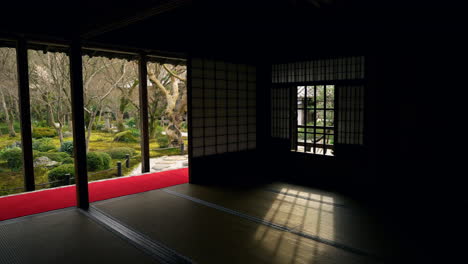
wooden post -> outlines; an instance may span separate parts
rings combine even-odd
[[[66,175],[65,173],[65,185],[70,185],[71,174],[67,173]]]
[[[120,176],[118,177],[122,176],[122,164],[119,160],[119,162],[117,162],[117,176]]]
[[[139,92],[140,114],[140,120],[141,138],[140,142],[141,146],[142,169],[141,173],[146,173],[150,171],[149,150],[149,140],[148,117],[148,101],[147,78],[147,59],[146,55],[142,53],[139,60]]]
[[[194,183],[192,175],[193,159],[192,160],[193,152],[193,146],[192,141],[193,143],[192,130],[192,63],[193,57],[190,53],[187,59],[187,87],[186,85],[187,93],[187,117],[188,139],[188,163],[189,183]],[[227,80],[226,78],[226,82],[227,84]]]
[[[129,168],[130,166],[130,155],[128,154],[126,154],[126,160],[125,165],[126,163],[126,168]]]
[[[70,68],[72,109],[73,131],[75,170],[75,178],[77,201],[77,207],[87,210],[89,207],[88,182],[87,168],[86,149],[84,110],[83,80],[81,42],[78,39],[74,39],[70,47]]]
[[[24,38],[17,41],[17,47],[16,51],[17,59],[18,89],[20,112],[21,131],[21,135],[23,158],[23,165],[24,187],[25,191],[31,191],[35,190],[35,184],[33,160],[31,123],[30,114],[30,97],[29,86],[27,46]]]

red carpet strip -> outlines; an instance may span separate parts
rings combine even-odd
[[[127,195],[158,189],[189,182],[188,181],[188,168],[174,170],[154,173],[136,176],[117,178],[89,183],[89,190],[90,202],[94,202]],[[76,205],[76,198],[75,185],[52,189],[20,194],[6,197],[0,197],[0,221],[13,218],[74,206]]]

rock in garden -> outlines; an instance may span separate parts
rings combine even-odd
[[[59,165],[61,163],[52,160],[49,158],[45,156],[41,156],[43,157],[39,157],[34,160],[33,165],[35,167],[51,167]]]
[[[13,143],[12,143],[10,147],[12,148],[17,147],[21,148],[21,142],[17,141]]]

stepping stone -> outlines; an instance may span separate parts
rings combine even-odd
[[[171,161],[178,161],[186,159],[185,157],[181,156],[172,156],[164,158],[164,160]]]
[[[168,165],[175,163],[171,161],[157,161],[156,164],[170,164]]]
[[[153,166],[152,169],[156,170],[160,170],[165,169],[169,167],[170,167],[170,166],[162,164],[163,165],[159,164],[157,164]]]

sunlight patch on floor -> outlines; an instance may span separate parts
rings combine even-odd
[[[334,220],[334,198],[329,196],[301,191],[288,188],[282,188],[281,192],[298,196],[278,194],[265,215],[264,220],[273,223],[285,226],[312,235],[325,239],[333,241],[335,239]],[[259,226],[254,236],[255,241],[261,244],[262,248],[270,252],[272,256],[276,255],[275,251],[279,249],[287,249],[297,253],[302,243],[310,243],[310,240],[302,238],[298,235],[294,242],[289,238],[285,238],[284,232],[280,232],[284,235],[278,235],[277,231],[265,226]],[[293,254],[288,262],[295,263],[297,255]],[[317,254],[317,250],[319,250],[320,244],[318,244],[313,254],[307,257],[312,257]],[[306,256],[301,256],[302,261]]]

